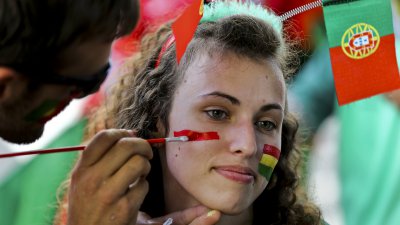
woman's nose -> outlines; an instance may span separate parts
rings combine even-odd
[[[249,157],[255,155],[257,152],[257,148],[256,135],[255,131],[254,126],[251,122],[243,122],[241,123],[236,125],[232,127],[231,127],[229,136],[230,136],[229,140],[230,144],[230,151],[235,154],[239,154],[244,156],[245,157]]]

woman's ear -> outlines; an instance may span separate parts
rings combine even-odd
[[[166,129],[164,124],[159,117],[157,120],[156,126],[157,130],[154,134],[156,137],[166,137],[167,133],[166,135]]]
[[[157,119],[156,128],[156,132],[152,132],[151,134],[152,138],[162,138],[166,137],[166,130],[164,125],[160,118]],[[165,145],[163,144],[157,144],[152,146],[156,147],[157,149],[164,148],[165,148]],[[164,152],[163,150],[162,152]]]

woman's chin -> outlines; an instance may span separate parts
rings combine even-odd
[[[232,216],[240,214],[244,212],[250,205],[242,202],[229,202],[219,201],[212,204],[206,204],[207,207],[211,209],[217,210],[226,215],[230,215]]]

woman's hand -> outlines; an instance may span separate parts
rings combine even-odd
[[[211,211],[203,206],[198,206],[190,208],[181,211],[175,212],[161,217],[155,218],[151,218],[146,214],[140,211],[136,225],[163,225],[170,217],[173,221],[172,225],[213,225],[217,223],[220,218],[221,213],[215,210]]]
[[[111,129],[103,131],[97,134],[89,143],[73,172],[71,178],[71,183],[68,198],[69,207],[68,212],[67,224],[72,225],[123,225],[136,224],[137,217],[139,208],[143,201],[148,191],[148,184],[145,178],[150,170],[150,166],[149,159],[153,157],[151,147],[147,141],[134,137],[133,131]]]

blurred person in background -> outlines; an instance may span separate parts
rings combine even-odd
[[[134,0],[102,1],[93,1],[83,0],[79,1],[67,0],[60,1],[26,0],[1,0],[0,7],[0,137],[7,141],[17,143],[29,143],[34,141],[42,135],[45,123],[64,109],[73,98],[81,98],[96,91],[107,75],[109,65],[108,61],[112,42],[116,38],[130,33],[137,21],[139,13],[138,1]]]
[[[67,106],[72,99],[84,97],[95,92],[106,77],[108,72],[110,51],[113,40],[131,32],[137,23],[139,15],[139,0],[108,0],[104,1],[72,0],[53,1],[49,0],[0,0],[0,138],[6,141],[16,143],[31,143],[42,135],[45,124]],[[33,162],[15,173],[16,179],[10,178],[0,188],[0,224],[43,224],[43,220],[37,220],[20,216],[29,211],[34,217],[38,218],[49,204],[42,208],[34,208],[50,191],[55,192],[52,185],[59,185],[59,181],[50,175],[66,173],[62,169],[66,167],[63,163],[68,155],[64,155],[63,160],[48,160],[43,169],[36,172],[35,168],[42,166],[43,161]],[[63,145],[72,145],[81,140],[74,135],[68,136],[58,142]],[[1,159],[1,171],[11,171],[4,167],[16,163],[7,159]],[[82,124],[70,129],[71,134],[75,133]],[[0,152],[7,151],[6,145],[2,143]],[[50,185],[43,185],[43,181],[37,177],[43,177]],[[38,189],[26,191],[32,185],[37,185]],[[6,173],[0,173],[0,176],[6,176]]]

